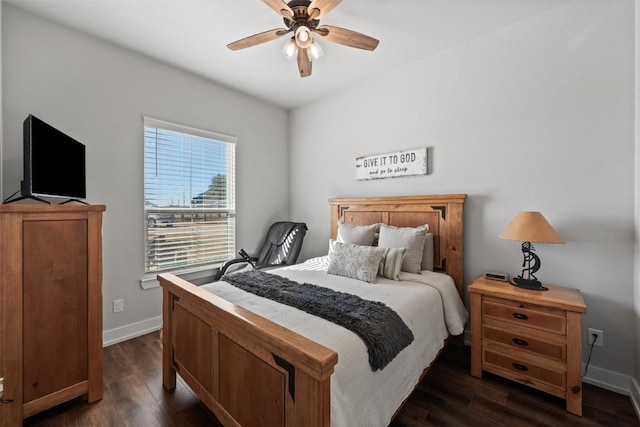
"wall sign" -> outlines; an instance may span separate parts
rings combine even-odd
[[[365,156],[356,158],[356,180],[365,180],[418,175],[427,175],[427,148],[421,148],[381,154]]]

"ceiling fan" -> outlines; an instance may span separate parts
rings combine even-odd
[[[286,28],[278,28],[255,34],[228,44],[227,47],[233,51],[242,49],[274,40],[289,33],[294,33],[283,49],[283,54],[289,59],[297,58],[298,69],[301,77],[310,76],[312,71],[312,62],[318,59],[323,55],[323,51],[319,44],[315,42],[312,33],[316,34],[322,39],[347,46],[371,51],[375,50],[379,42],[377,39],[348,29],[327,25],[319,26],[319,20],[339,4],[341,0],[292,0],[287,3],[282,0],[261,0],[283,17]]]

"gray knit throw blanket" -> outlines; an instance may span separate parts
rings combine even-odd
[[[414,337],[411,331],[396,312],[381,302],[365,300],[358,296],[306,283],[299,283],[277,275],[255,270],[224,275],[221,280],[250,293],[294,307],[342,326],[357,334],[367,346],[370,366],[373,371],[382,370],[404,348],[414,341]]]

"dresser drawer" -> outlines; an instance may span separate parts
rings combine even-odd
[[[513,357],[499,352],[488,349],[483,349],[482,360],[483,369],[528,385],[533,385],[543,390],[559,396],[564,397],[566,388],[566,371],[559,369],[555,369],[542,363],[536,362],[526,358]]]
[[[520,325],[562,335],[566,335],[566,316],[564,312],[545,309],[532,305],[514,302],[507,300],[485,298],[482,303],[482,313],[484,317],[491,318],[514,324]]]
[[[566,362],[566,344],[557,340],[552,340],[541,337],[535,337],[522,331],[522,328],[501,322],[495,322],[492,325],[484,324],[482,328],[482,336],[486,346],[490,346],[494,343],[522,351],[552,359],[561,362]]]

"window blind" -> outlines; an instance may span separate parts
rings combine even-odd
[[[221,262],[235,255],[235,138],[153,119],[144,118],[144,170],[145,272],[150,273]]]

